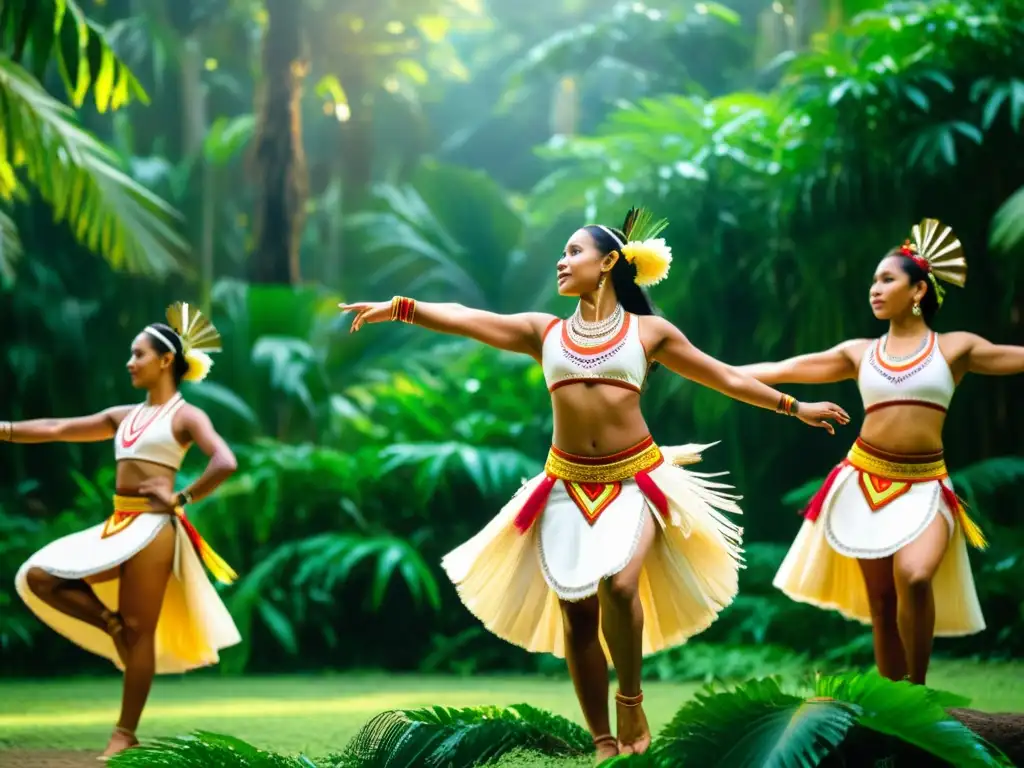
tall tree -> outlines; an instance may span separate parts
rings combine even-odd
[[[255,173],[256,195],[253,250],[250,261],[250,277],[255,283],[296,284],[300,281],[300,239],[305,217],[305,204],[308,193],[308,178],[306,160],[302,142],[301,99],[303,81],[309,69],[303,50],[302,24],[303,0],[266,0],[267,23],[262,50],[262,80],[257,105],[258,122],[253,149],[253,169]]]

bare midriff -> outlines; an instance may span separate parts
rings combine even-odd
[[[889,453],[904,454],[922,454],[935,453],[943,450],[942,431],[946,416],[945,412],[924,406],[911,404],[895,404],[871,412],[865,416],[860,433],[861,438],[869,444]]]
[[[553,445],[564,452],[584,456],[605,456],[630,448],[648,437],[650,431],[640,409],[640,394],[629,389],[597,382],[577,382],[555,389],[551,394],[554,420]]]
[[[117,463],[115,482],[117,493],[124,496],[138,495],[138,489],[142,482],[154,478],[165,478],[169,480],[172,486],[177,473],[173,468],[149,462],[125,459]]]

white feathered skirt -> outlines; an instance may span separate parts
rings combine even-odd
[[[176,516],[146,512],[149,503],[144,499],[115,496],[114,513],[103,523],[56,540],[36,552],[21,566],[16,576],[16,588],[23,601],[44,623],[87,651],[111,660],[119,669],[123,669],[112,639],[106,632],[61,612],[45,603],[29,588],[27,574],[33,566],[62,579],[86,579],[114,569],[140,552],[168,525],[174,526],[176,539],[173,569],[166,590],[156,630],[156,674],[178,673],[217,663],[219,649],[239,643],[241,638],[233,620],[204,571],[204,561],[221,581],[230,581],[235,575],[201,538],[179,509]],[[120,579],[119,572],[113,579],[90,584],[96,595],[110,611],[118,611]]]
[[[682,467],[700,460],[700,451],[709,446],[657,447],[650,437],[634,447],[608,457],[579,457],[552,448],[543,473],[524,483],[519,492],[482,531],[446,556],[441,562],[467,608],[494,634],[531,652],[546,652],[565,657],[560,600],[577,601],[595,595],[601,581],[621,571],[633,558],[647,516],[655,518],[658,533],[643,565],[638,588],[644,614],[642,648],[645,655],[676,645],[707,628],[736,596],[741,558],[741,529],[722,513],[741,513],[734,496],[723,491],[729,487]]]
[[[843,616],[869,625],[871,621],[867,591],[857,560],[888,558],[916,539],[940,514],[949,528],[949,544],[932,583],[936,610],[935,636],[964,636],[982,631],[985,626],[968,556],[967,543],[982,548],[986,545],[979,529],[967,515],[952,486],[941,453],[923,456],[888,454],[858,439],[845,460],[835,467],[804,512],[805,520],[772,583],[794,600],[837,611]]]

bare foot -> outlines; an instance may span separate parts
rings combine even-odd
[[[615,737],[610,734],[605,734],[593,738],[595,749],[595,765],[599,765],[604,762],[619,754],[617,741]]]
[[[121,615],[108,610],[103,612],[103,618],[107,626],[107,631],[113,642],[117,653],[123,667],[126,667],[127,651],[128,651],[127,644],[125,637],[125,628]]]
[[[620,754],[644,754],[648,749],[651,742],[651,733],[644,711],[641,705],[643,698],[642,692],[634,697],[626,696],[619,692],[615,694],[617,714],[618,749]]]
[[[123,728],[119,727],[115,727],[107,747],[103,753],[98,759],[101,761],[107,761],[111,757],[125,750],[138,745],[139,743],[134,733]]]

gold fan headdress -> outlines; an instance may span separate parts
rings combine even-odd
[[[926,218],[912,228],[912,240],[905,241],[900,249],[901,253],[914,259],[928,275],[936,292],[937,301],[940,307],[944,299],[945,290],[938,284],[939,280],[963,288],[966,282],[967,274],[967,265],[961,243],[949,226],[942,225],[937,219]]]
[[[184,302],[176,302],[167,308],[166,317],[169,325],[177,333],[182,343],[183,355],[189,366],[183,377],[185,381],[195,382],[204,381],[214,363],[208,354],[222,351],[220,334],[212,323],[196,307]],[[160,339],[169,347],[174,347],[155,327],[149,326],[145,330]]]

